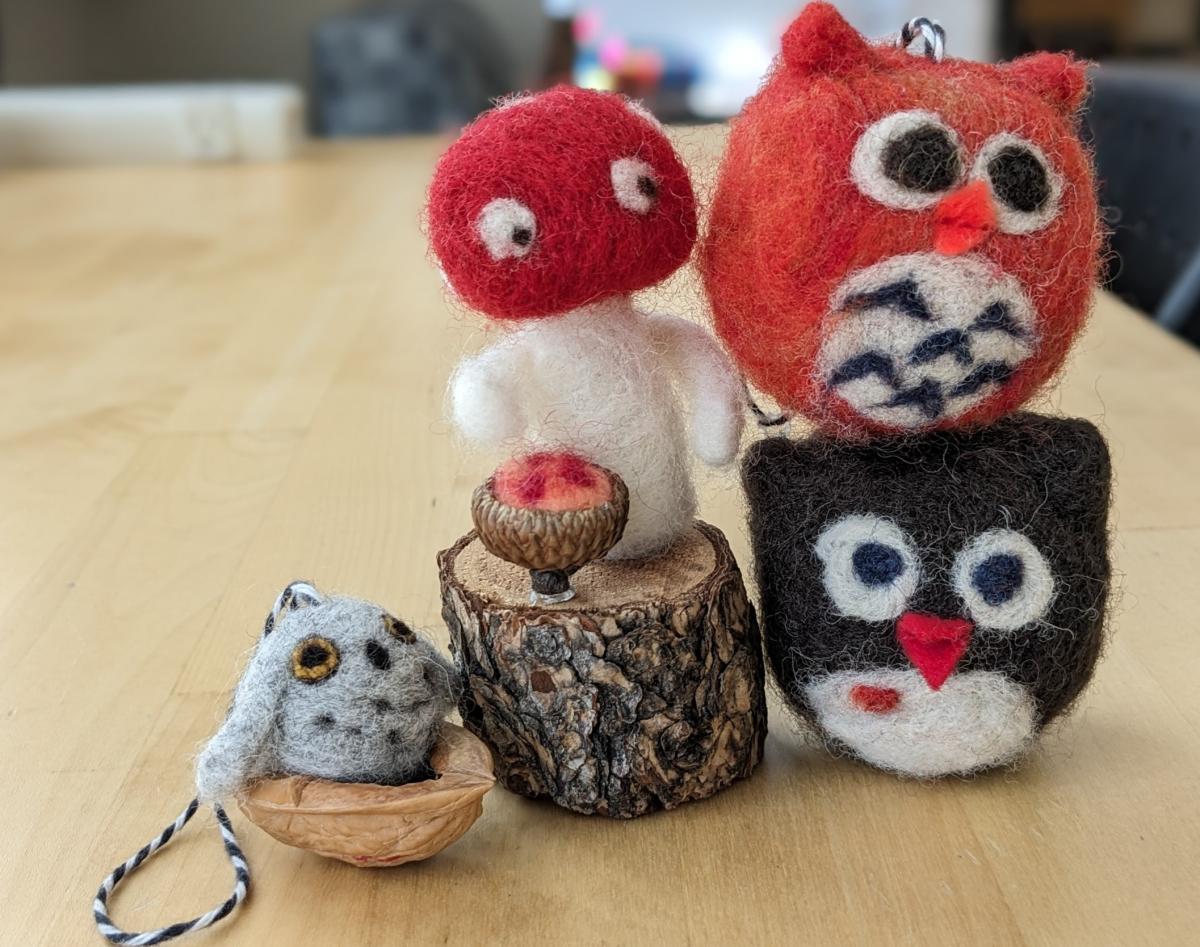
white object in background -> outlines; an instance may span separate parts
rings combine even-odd
[[[264,84],[187,84],[154,86],[58,87],[0,90],[0,165],[134,163],[205,161],[269,161],[287,159],[296,153],[303,136],[304,95],[292,85]]]

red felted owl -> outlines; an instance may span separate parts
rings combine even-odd
[[[1020,406],[1057,371],[1089,311],[1101,238],[1089,156],[1077,137],[1075,115],[1087,89],[1084,65],[1063,54],[1039,53],[999,66],[959,60],[934,61],[889,45],[869,45],[829,4],[813,3],[790,25],[774,71],[734,123],[701,253],[701,267],[718,331],[750,380],[780,403],[839,435],[919,431],[988,423]]]

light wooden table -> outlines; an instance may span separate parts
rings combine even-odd
[[[456,357],[482,341],[476,318],[448,310],[418,228],[422,195],[440,141],[323,148],[289,166],[7,172],[0,180],[0,776],[5,815],[0,844],[0,943],[97,944],[89,904],[100,877],[160,829],[191,795],[193,752],[220,721],[239,666],[280,586],[296,576],[382,602],[444,641],[433,556],[469,526],[468,497],[491,459],[460,452],[441,416],[443,384]],[[1059,392],[1041,407],[1094,418],[1111,437],[1118,473],[1115,550],[1124,586],[1106,659],[1079,709],[1019,771],[920,785],[830,757],[804,740],[774,702],[765,763],[755,776],[709,801],[625,824],[584,817],[494,790],[474,830],[431,862],[387,871],[361,871],[276,844],[235,814],[256,879],[248,908],[195,943],[703,944],[707,943],[1196,944],[1200,821],[1200,356],[1105,298]],[[209,817],[202,818],[113,901],[116,919],[132,930],[186,917],[224,897],[231,879]],[[728,533],[741,562],[749,561],[734,475],[704,480],[704,514]],[[690,159],[708,169],[720,139],[699,131],[681,136]],[[658,302],[699,313],[694,283],[683,277]]]

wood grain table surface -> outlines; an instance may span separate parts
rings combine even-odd
[[[381,602],[445,643],[433,556],[469,527],[468,497],[495,458],[463,451],[443,418],[443,387],[456,358],[488,339],[477,318],[448,306],[419,229],[422,197],[441,139],[319,147],[287,165],[12,171],[0,175],[0,776],[6,820],[0,840],[0,944],[98,944],[89,905],[100,878],[170,821],[191,795],[194,752],[220,721],[241,664],[277,591],[293,577]],[[583,817],[495,789],[469,835],[430,861],[387,871],[362,871],[277,844],[234,813],[256,881],[238,917],[190,940],[197,944],[1050,944],[1165,944],[1200,943],[1200,356],[1113,299],[1104,296],[1059,388],[1036,407],[1091,418],[1110,436],[1116,465],[1115,554],[1121,584],[1107,654],[1079,707],[1021,768],[968,780],[908,782],[826,754],[796,728],[773,697],[766,759],[756,775],[708,801],[626,823]],[[210,814],[202,816],[112,902],[116,920],[131,930],[189,917],[225,897],[231,879]],[[735,472],[702,474],[703,515],[726,532],[744,569],[750,563]],[[648,302],[703,317],[694,278],[684,273]],[[704,186],[722,136],[698,129],[679,137]]]

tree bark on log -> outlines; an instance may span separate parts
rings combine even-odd
[[[528,573],[487,554],[472,531],[438,556],[444,616],[464,688],[459,708],[465,725],[493,749],[498,777],[509,790],[531,797],[547,797],[576,812],[627,818],[709,796],[752,771],[761,758],[766,729],[763,661],[757,620],[736,563],[719,529],[699,523],[658,559],[638,562],[600,561],[586,566],[575,576],[576,598],[560,605],[528,605]]]

